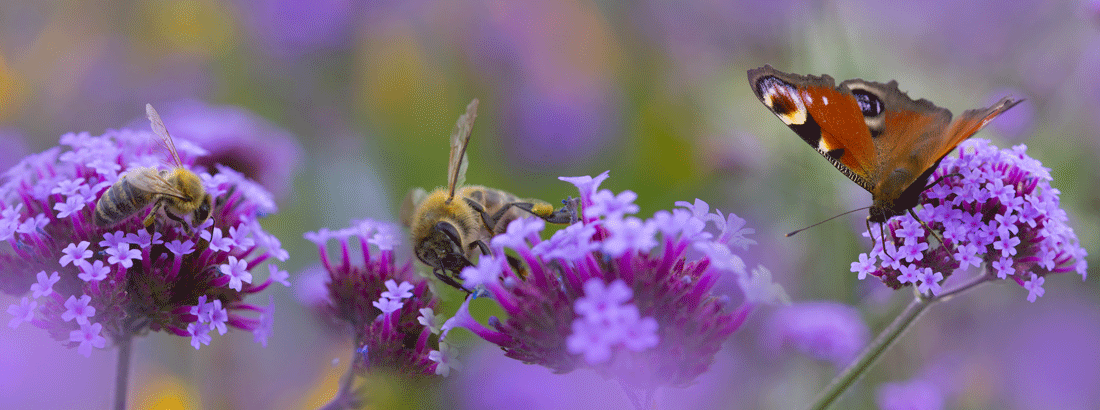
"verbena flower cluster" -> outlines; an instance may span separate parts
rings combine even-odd
[[[929,231],[910,215],[902,215],[886,223],[885,251],[876,225],[865,233],[875,244],[871,252],[859,255],[859,261],[852,263],[851,268],[862,279],[869,275],[875,276],[894,289],[916,285],[919,292],[937,294],[942,291],[941,283],[957,269],[983,266],[990,275],[1014,281],[1028,290],[1028,300],[1033,301],[1044,293],[1043,284],[1047,275],[1077,271],[1084,279],[1086,272],[1086,253],[1068,224],[1066,212],[1059,207],[1059,191],[1051,187],[1049,170],[1027,155],[1024,144],[1002,151],[983,139],[972,139],[960,144],[958,156],[946,156],[929,181],[940,181],[923,192],[916,215],[942,237],[944,246],[940,246]]]
[[[232,169],[220,166],[212,172],[190,165],[206,151],[182,138],[174,141],[185,167],[199,175],[207,192],[215,199],[210,218],[189,232],[179,224],[160,216],[151,235],[142,223],[151,206],[109,228],[93,224],[96,202],[127,170],[141,166],[165,169],[170,155],[150,131],[117,130],[97,136],[77,132],[60,137],[60,146],[27,157],[4,174],[0,192],[0,289],[16,296],[32,293],[8,309],[12,329],[26,322],[47,330],[54,337],[87,356],[93,348],[104,348],[108,342],[150,331],[164,331],[191,339],[194,347],[210,343],[214,332],[225,334],[229,326],[249,331],[264,345],[272,329],[271,303],[267,307],[244,303],[245,296],[262,291],[275,281],[288,286],[287,273],[269,262],[266,281],[255,280],[251,271],[267,261],[288,259],[278,240],[264,231],[256,218],[276,210],[268,192]]]
[[[588,366],[640,389],[687,385],[708,368],[723,342],[741,325],[755,305],[785,298],[781,288],[770,281],[770,273],[761,267],[748,273],[742,259],[731,251],[756,243],[744,236],[754,231],[744,228],[745,221],[735,215],[712,212],[704,201],[676,203],[683,208],[660,212],[645,220],[629,215],[638,212],[633,191],[615,193],[597,188],[609,176],[606,172],[596,177],[561,178],[579,187],[582,207],[580,221],[556,232],[548,241],[540,238],[546,222],[536,218],[513,220],[505,233],[492,238],[490,247],[495,256],[483,256],[476,265],[461,272],[467,288],[482,287],[505,310],[507,319],[492,318],[486,327],[469,316],[469,298],[444,328],[464,327],[504,350],[506,356],[525,362],[540,364],[560,373]],[[735,275],[746,294],[745,302],[734,308],[727,297],[714,294],[714,288],[724,274]],[[718,234],[706,231],[713,226]]]
[[[398,262],[394,248],[402,244],[402,231],[396,225],[370,220],[355,222],[351,227],[334,231],[323,229],[305,234],[305,238],[317,245],[323,267],[327,272],[328,305],[324,307],[329,314],[350,327],[357,354],[353,365],[358,373],[381,369],[411,376],[438,374],[446,376],[450,369],[457,366],[450,349],[441,338],[441,321],[434,313],[439,305],[439,299],[432,294],[427,279],[416,274],[409,256]],[[338,260],[330,260],[326,245],[333,238],[339,243]],[[357,244],[359,249],[356,253],[352,243]]]

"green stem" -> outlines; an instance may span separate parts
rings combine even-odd
[[[810,409],[817,410],[824,410],[836,402],[882,355],[890,347],[894,344],[905,331],[909,329],[926,310],[934,304],[947,300],[980,284],[990,280],[993,276],[986,273],[958,287],[936,296],[926,296],[918,293],[914,299],[897,318],[873,340],[869,346],[862,351],[859,357],[830,382],[823,392],[819,395]]]
[[[127,407],[127,399],[130,363],[132,352],[132,337],[128,332],[124,332],[123,334],[116,342],[118,349],[118,358],[116,370],[116,378],[114,408],[116,410],[125,410]]]

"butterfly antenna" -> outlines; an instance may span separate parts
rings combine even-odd
[[[858,211],[868,209],[871,207],[869,206],[851,210],[834,216],[821,221],[809,226],[796,230],[785,235],[785,237],[790,237],[802,231],[815,227],[824,223],[845,215]]]

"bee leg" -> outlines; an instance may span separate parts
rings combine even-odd
[[[473,293],[464,287],[451,275],[447,275],[443,273],[442,269],[437,268],[433,270],[433,274],[440,280],[446,284],[455,288],[463,291],[468,294]]]
[[[482,205],[468,198],[463,198],[467,204],[479,214],[486,229],[492,232],[494,227],[496,223],[496,219],[492,216],[488,214]]]
[[[562,200],[563,206],[548,216],[543,218],[548,222],[558,224],[572,224],[578,222],[578,210],[580,202],[580,198],[574,198],[570,196],[569,198]]]
[[[186,235],[191,236],[191,227],[183,218],[176,215],[170,212],[166,208],[165,214],[168,218],[180,224],[184,228]]]
[[[487,255],[491,254],[490,250],[483,240],[479,239],[471,243],[469,246],[471,249],[476,246],[477,246],[483,255]]]
[[[157,201],[149,213],[143,221],[143,225],[144,225],[148,233],[152,234],[155,229],[154,225],[156,221],[156,215],[164,206],[163,202]]]

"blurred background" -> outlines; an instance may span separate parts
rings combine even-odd
[[[136,408],[314,409],[331,398],[350,351],[350,341],[331,332],[305,307],[319,285],[307,276],[318,261],[317,248],[301,238],[304,231],[346,227],[351,219],[372,218],[396,222],[399,205],[408,189],[443,185],[450,128],[472,97],[482,100],[471,144],[468,181],[554,202],[577,191],[556,177],[612,171],[605,188],[637,191],[642,217],[695,197],[745,218],[756,232],[745,262],[767,266],[796,302],[831,301],[847,305],[873,334],[891,320],[912,297],[908,291],[894,293],[872,279],[859,282],[848,265],[870,246],[861,236],[863,212],[786,239],[782,234],[870,202],[870,195],[842,176],[761,105],[747,85],[745,70],[768,64],[787,72],[899,82],[902,90],[956,112],[989,104],[1006,95],[1028,99],[977,135],[1003,147],[1027,143],[1028,153],[1050,167],[1064,207],[1085,248],[1096,253],[1100,211],[1100,1],[1007,2],[731,1],[438,0],[229,0],[37,2],[3,0],[0,7],[0,167],[6,170],[25,154],[51,148],[65,132],[144,126],[142,104],[157,105],[176,138],[192,138],[275,192],[281,209],[262,222],[289,249],[293,287],[274,289],[277,314],[273,339],[262,349],[246,332],[234,332],[197,352],[182,338],[156,333],[136,340],[131,400]],[[888,408],[891,398],[911,396],[927,408],[1092,409],[1100,402],[1100,291],[1095,281],[1067,275],[1046,280],[1047,294],[1032,305],[1021,287],[1009,284],[986,286],[932,309],[843,400],[838,408]],[[382,376],[372,381],[372,408],[547,408],[630,408],[616,384],[583,370],[562,376],[516,362],[469,336],[459,358],[467,367],[439,383],[415,384]],[[661,392],[660,408],[786,409],[806,404],[839,368],[833,361],[780,346],[774,309],[759,309],[728,343],[696,386]],[[106,408],[110,404],[115,350],[97,350],[88,360],[31,326],[0,330],[0,368],[10,375],[0,387],[0,408]],[[858,350],[867,336],[840,336],[826,331],[819,342],[837,351]],[[457,309],[458,295],[448,294],[444,305]],[[739,301],[735,284],[723,289]]]

